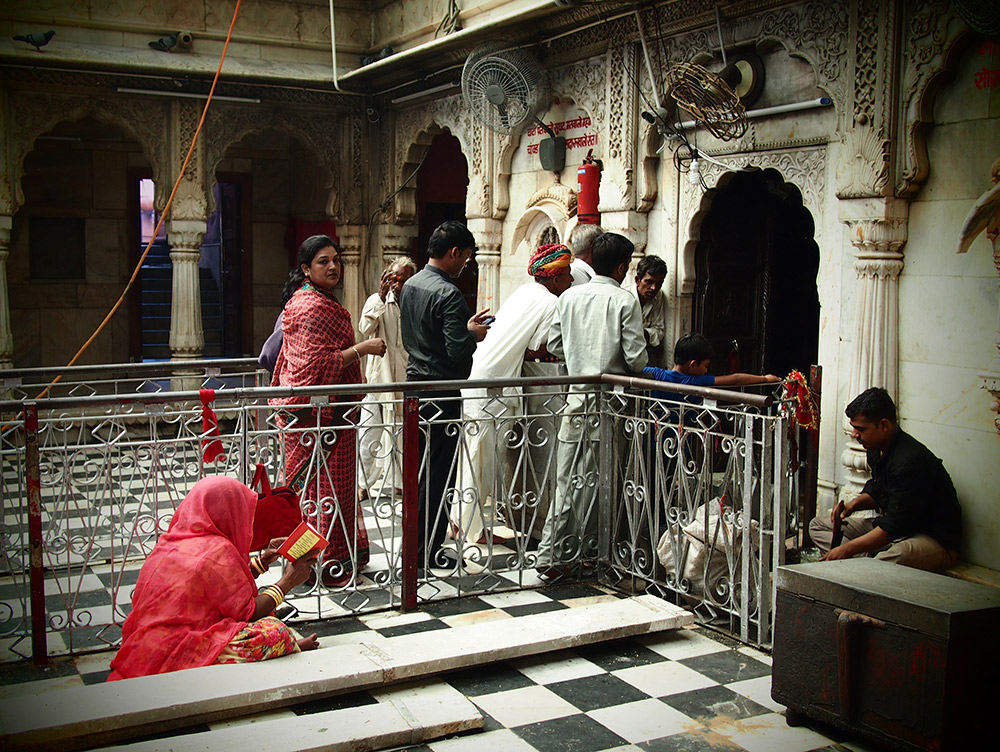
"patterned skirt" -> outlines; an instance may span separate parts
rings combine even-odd
[[[216,660],[216,664],[246,663],[266,660],[301,651],[296,641],[300,637],[276,617],[268,616],[250,623],[233,637]]]

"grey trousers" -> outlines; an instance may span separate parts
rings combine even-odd
[[[554,501],[549,507],[537,552],[536,566],[540,567],[592,558],[596,555],[597,543],[597,518],[598,512],[596,503],[599,473],[597,443],[585,433],[578,441],[566,441],[559,439],[557,447],[558,485]]]
[[[941,571],[953,565],[957,559],[958,552],[952,549],[947,549],[932,537],[924,534],[917,534],[913,536],[892,541],[882,549],[869,555],[880,560],[929,571]],[[823,555],[831,549],[833,529],[829,514],[814,517],[809,524],[809,533]],[[872,518],[860,517],[853,515],[843,520],[842,527],[844,541],[853,540],[873,530]]]

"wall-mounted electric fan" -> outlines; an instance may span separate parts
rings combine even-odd
[[[515,133],[532,124],[538,125],[550,135],[539,144],[539,157],[543,169],[557,172],[563,169],[565,162],[565,138],[555,136],[554,132],[538,118],[549,108],[548,76],[535,59],[525,50],[517,48],[502,48],[496,45],[487,45],[476,48],[467,58],[462,75],[462,92],[467,105],[478,119],[495,132],[505,135]]]

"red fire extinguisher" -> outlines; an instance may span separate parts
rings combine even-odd
[[[577,216],[579,224],[600,224],[600,215],[598,211],[600,178],[602,169],[601,161],[593,158],[591,148],[578,170],[578,179]]]

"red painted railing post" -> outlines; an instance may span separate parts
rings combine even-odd
[[[38,438],[38,418],[37,403],[30,402],[24,404],[25,456],[28,497],[28,522],[30,565],[30,601],[32,641],[32,660],[36,666],[47,662],[47,641],[45,625],[46,616],[45,611],[44,576],[42,539],[40,477]]]
[[[419,469],[420,459],[419,432],[419,398],[406,395],[404,399],[403,420],[403,457],[402,480],[403,491],[402,512],[402,591],[402,611],[415,610],[417,603],[418,536],[420,535],[418,506],[419,502]]]

